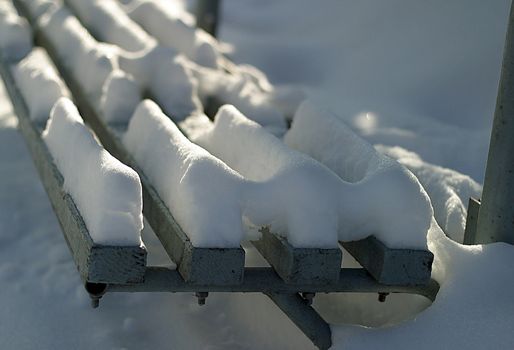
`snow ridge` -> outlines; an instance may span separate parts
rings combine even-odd
[[[46,52],[41,48],[35,48],[27,56],[12,68],[15,80],[17,85],[20,89],[28,106],[31,120],[41,122],[46,122],[50,115],[50,112],[55,103],[62,97],[70,97],[70,93],[57,72]]]
[[[335,172],[348,188],[347,193],[341,193],[340,210],[340,234],[344,237],[360,236],[366,233],[373,234],[389,247],[406,248],[426,248],[426,235],[430,226],[433,210],[428,195],[413,174],[394,160],[379,153],[368,143],[357,135],[337,117],[310,101],[305,101],[297,111],[291,128],[285,136],[285,144],[311,156]]]
[[[135,171],[123,164],[107,152],[96,140],[93,135],[84,124],[74,104],[68,98],[61,98],[53,108],[46,128],[42,136],[64,178],[64,190],[70,193],[82,216],[93,240],[98,244],[113,245],[141,245],[140,233],[143,227],[142,204],[142,189],[139,177]]]

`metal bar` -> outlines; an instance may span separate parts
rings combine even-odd
[[[227,292],[250,293],[295,293],[299,292],[328,293],[407,293],[420,295],[434,301],[439,289],[438,283],[434,280],[430,280],[427,284],[407,286],[403,285],[382,285],[369,275],[365,269],[358,268],[354,269],[340,269],[339,278],[337,282],[328,285],[312,284],[295,285],[284,282],[271,267],[250,267],[245,269],[245,277],[243,283],[230,285],[221,285],[185,282],[178,271],[163,267],[147,267],[143,283],[134,285],[118,284],[109,284],[107,292]]]
[[[58,54],[49,38],[27,17],[34,29],[36,43],[45,48],[70,90],[85,122],[92,128],[105,148],[114,156],[124,163],[130,166],[140,175],[143,191],[143,213],[170,257],[178,266],[178,270],[187,281],[220,284],[228,284],[241,283],[243,277],[245,253],[242,248],[198,248],[194,247],[152,185],[142,170],[126,150],[119,136],[119,128],[126,128],[126,126],[109,126],[100,118],[101,113],[95,103],[90,100],[67,67],[61,62]],[[28,12],[20,1],[16,0],[22,14],[28,16]]]
[[[474,198],[469,198],[467,213],[466,223],[463,241],[463,244],[470,245],[475,244],[476,240],[477,225],[478,215],[480,207],[480,201]]]
[[[330,325],[310,306],[297,294],[270,293],[266,295],[291,319],[291,320],[312,342],[316,346],[321,350],[328,350],[332,345]]]
[[[142,281],[145,272],[146,258],[147,253],[144,245],[138,246],[123,246],[101,245],[94,243],[80,214],[71,196],[63,190],[64,178],[54,163],[51,154],[40,136],[40,131],[30,119],[28,109],[21,93],[16,86],[8,64],[2,60],[3,56],[0,52],[0,73],[2,77],[19,121],[19,128],[25,140],[41,180],[49,198],[62,230],[64,236],[81,277],[85,282],[104,283],[137,283]]]
[[[511,7],[506,37],[501,75],[492,130],[481,203],[478,217],[476,239],[476,243],[506,242],[514,245],[514,6],[511,2]]]
[[[210,34],[216,38],[218,26],[219,20],[219,16],[220,0],[197,0],[196,9],[196,16],[197,26]]]
[[[264,228],[260,231],[262,235],[260,240],[252,242],[259,252],[268,262],[285,282],[293,284],[329,284],[338,281],[342,258],[342,253],[340,249],[295,248],[290,245],[287,240],[270,232],[268,228]]]
[[[431,252],[423,250],[401,249],[393,249],[389,248],[373,236],[362,240],[349,242],[341,242],[344,248],[380,283],[396,285],[399,284],[405,285],[420,284],[425,284],[430,280],[431,272],[431,268],[434,256]]]

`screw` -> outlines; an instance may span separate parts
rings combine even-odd
[[[312,305],[314,297],[315,297],[315,293],[309,292],[303,292],[301,295],[302,297],[305,301],[308,306]]]
[[[206,301],[206,297],[207,298],[209,293],[207,292],[196,292],[195,294],[198,300],[198,305],[203,306],[201,305],[205,305]]]
[[[390,294],[385,292],[381,292],[379,293],[378,294],[378,301],[380,302],[384,302],[386,301],[386,297]]]

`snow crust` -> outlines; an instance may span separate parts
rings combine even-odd
[[[9,60],[18,61],[27,55],[30,51],[32,47],[32,33],[27,20],[19,16],[11,1],[0,1],[0,49],[5,59]]]
[[[52,109],[50,118],[42,136],[64,178],[64,188],[72,197],[82,215],[91,236],[96,243],[110,245],[141,245],[140,233],[143,227],[142,204],[142,190],[140,181],[137,173],[110,155],[97,141],[84,124],[74,104],[68,98],[61,98]]]
[[[285,136],[285,144],[307,154],[325,165],[337,174],[345,188],[340,195],[340,240],[352,240],[369,235],[374,235],[389,247],[408,248],[425,248],[426,238],[433,212],[428,195],[413,174],[394,160],[379,153],[367,142],[357,135],[337,117],[310,101],[304,101],[295,115],[291,128]]]
[[[130,122],[128,130],[123,139],[125,145],[148,177],[182,228],[189,237],[195,247],[239,247],[243,234],[239,196],[243,178],[225,164],[200,147],[190,142],[153,101],[145,100],[137,108]]]
[[[17,86],[19,87],[28,106],[31,120],[41,122],[46,122],[50,115],[50,112],[55,103],[62,97],[70,97],[69,91],[60,77],[44,49],[36,47],[22,60],[13,67],[13,71]]]

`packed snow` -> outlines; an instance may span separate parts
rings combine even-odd
[[[139,177],[135,171],[123,164],[113,157],[101,146],[83,123],[78,111],[72,101],[66,98],[62,98],[53,106],[47,126],[42,135],[58,167],[64,178],[64,190],[70,193],[80,212],[94,242],[106,245],[141,245],[140,233],[143,227],[142,206],[142,190]]]
[[[44,49],[35,47],[27,56],[12,68],[15,81],[21,92],[27,105],[32,120],[45,123],[50,116],[50,112],[55,103],[62,97],[70,97],[70,94],[66,86],[58,74],[53,64]]]
[[[483,173],[510,0],[435,3],[414,3],[403,0],[346,2],[332,1],[324,3],[290,0],[267,2],[225,0],[222,7],[220,37],[232,46],[231,60],[256,65],[271,80],[272,90],[255,83],[285,116],[292,116],[303,95],[294,85],[346,123],[359,136],[412,171],[427,192],[435,212],[427,238],[429,249],[436,255],[432,275],[442,286],[433,304],[421,297],[391,294],[385,303],[378,303],[375,295],[317,295],[314,305],[332,325],[334,349],[416,348],[481,349],[488,348],[509,349],[514,347],[514,313],[513,250],[510,244],[464,246],[454,241],[461,241],[468,195],[480,197]],[[15,123],[15,119],[0,84],[0,241],[0,278],[8,283],[0,290],[0,347],[6,349],[173,348],[272,349],[313,349],[311,342],[263,295],[222,294],[211,293],[205,307],[199,309],[192,295],[151,293],[106,295],[99,310],[92,311],[58,225]],[[118,96],[127,89],[136,96],[128,81],[137,74],[122,67],[114,67],[98,91]],[[159,243],[148,228],[143,231],[143,240],[149,249],[149,264],[171,265]],[[59,7],[54,0],[25,0],[33,17],[49,14]],[[201,113],[182,122],[196,138],[210,123]],[[182,21],[191,15],[184,11],[184,2],[161,2],[169,13],[177,10]],[[183,68],[199,82],[198,67],[213,72],[183,57]],[[258,266],[263,263],[253,248],[245,245],[248,265]],[[63,41],[63,54],[79,53],[80,44],[69,46]],[[14,36],[2,29],[6,22],[0,14],[0,39]],[[121,0],[126,11],[142,1]],[[126,115],[135,105],[112,115]],[[199,85],[198,95],[204,100],[207,96]],[[351,259],[344,259],[345,266],[355,266]],[[122,105],[109,106],[116,112]],[[65,34],[53,40],[67,40]],[[127,76],[116,73],[122,68]]]

